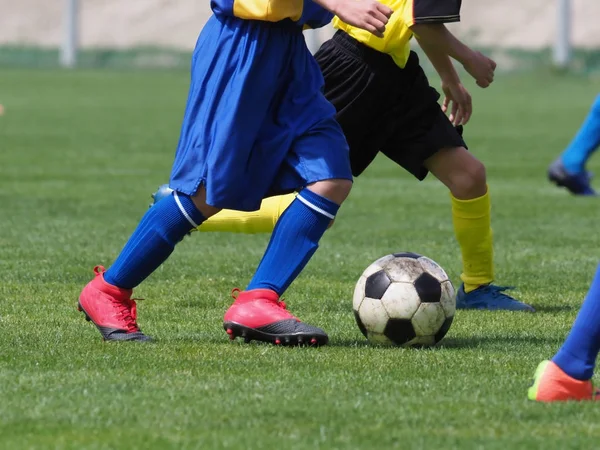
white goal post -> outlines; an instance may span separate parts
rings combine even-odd
[[[571,55],[571,22],[572,18],[571,9],[571,0],[557,0],[556,11],[556,16],[557,20],[554,46],[553,53],[553,62],[556,67],[565,69],[569,66]]]
[[[78,44],[78,0],[64,0],[63,24],[64,32],[60,54],[60,65],[67,68],[71,68],[75,67],[77,62]]]

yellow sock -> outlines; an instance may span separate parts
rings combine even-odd
[[[469,292],[484,284],[490,284],[493,279],[493,250],[491,222],[491,204],[488,190],[484,196],[468,200],[460,200],[451,195],[453,220],[455,235],[461,249],[463,262],[463,272],[460,276],[465,288],[465,292]]]
[[[295,194],[289,194],[280,196],[272,197],[263,200],[260,210],[251,212],[246,212],[230,210],[223,210],[208,219],[198,227],[198,231],[207,232],[227,232],[248,233],[252,234],[257,233],[271,233],[277,221],[282,213],[291,203],[295,198]]]

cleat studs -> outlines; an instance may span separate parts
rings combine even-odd
[[[281,345],[281,342],[279,338],[276,338],[274,342],[276,346],[277,345]]]
[[[303,345],[304,343],[303,339],[300,336],[297,341],[298,345]]]
[[[286,337],[285,340],[285,344],[288,345],[292,342],[291,341],[290,337]]]
[[[316,345],[318,343],[317,339],[313,337],[310,342],[312,345]]]
[[[251,339],[252,338],[248,337],[246,332],[243,332],[241,336],[244,340],[244,344],[245,342],[246,344],[250,343]]]
[[[226,330],[226,331],[228,335],[231,335],[229,336],[233,335],[233,330],[229,328]]]
[[[77,310],[84,313],[85,319],[87,322],[91,321],[91,319],[88,314],[84,311],[80,304],[77,305]]]

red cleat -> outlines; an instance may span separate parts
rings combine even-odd
[[[224,317],[224,328],[231,338],[242,335],[247,343],[253,340],[288,346],[293,345],[302,345],[305,341],[315,346],[328,344],[328,335],[319,328],[303,323],[288,311],[284,302],[280,300],[276,292],[266,289],[257,289],[239,292],[239,290],[233,289],[232,296],[235,300],[233,304],[227,311]]]
[[[83,312],[88,320],[94,323],[102,335],[104,340],[127,341],[150,341],[151,338],[143,334],[137,324],[136,302],[131,298],[132,290],[119,288],[104,281],[103,274],[106,270],[101,266],[97,266],[93,269],[96,275],[94,279],[86,285],[80,295],[78,309]]]

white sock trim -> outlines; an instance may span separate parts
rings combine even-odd
[[[313,204],[307,200],[300,194],[296,196],[296,198],[308,207],[313,210],[319,213],[332,220],[336,219],[335,218],[335,215],[331,214],[319,207]]]
[[[176,191],[175,190],[173,194],[175,199],[175,200],[181,212],[188,221],[193,227],[194,228],[198,228],[199,225],[196,224],[184,208],[180,200]]]

